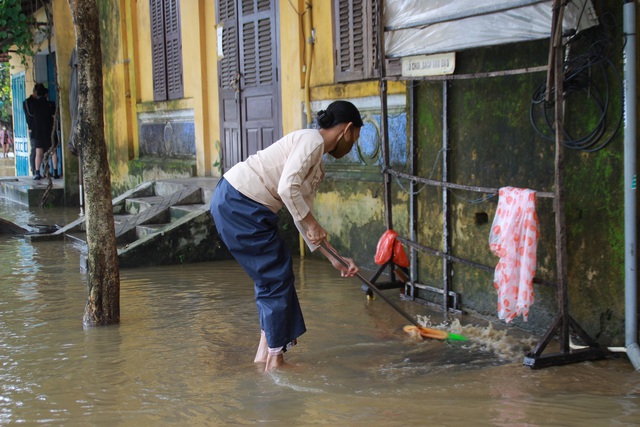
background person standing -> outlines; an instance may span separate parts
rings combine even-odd
[[[35,149],[35,166],[36,170],[34,176],[35,181],[41,179],[40,169],[43,162],[44,152],[52,146],[52,132],[54,123],[55,107],[55,103],[48,100],[48,91],[42,84],[37,90],[37,98],[30,104],[32,116],[32,130],[31,135],[34,141]],[[52,176],[55,180],[60,178],[56,169],[57,161],[57,152],[53,151],[52,158],[54,167],[52,171]]]
[[[30,152],[29,159],[30,167],[32,175],[36,176],[36,171],[35,160],[36,152],[35,141],[32,135],[33,125],[34,121],[33,106],[38,97],[37,93],[45,86],[41,83],[35,83],[32,93],[28,98],[23,101],[23,108],[28,129],[28,133],[30,145]]]

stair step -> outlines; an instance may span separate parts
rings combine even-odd
[[[173,221],[183,217],[195,211],[198,211],[202,209],[202,204],[187,204],[185,205],[175,205],[170,207],[170,215],[171,221]]]
[[[158,232],[162,230],[167,224],[150,224],[146,225],[136,225],[136,235],[138,239],[140,239],[150,235]]]
[[[176,193],[180,191],[186,187],[183,184],[166,181],[156,181],[154,187],[154,191],[156,195],[165,197]]]
[[[69,232],[65,233],[65,239],[66,239],[73,243],[73,244],[86,245],[86,233],[84,232]]]
[[[147,209],[153,205],[161,202],[164,198],[160,196],[152,196],[148,197],[127,198],[125,202],[125,211],[131,214],[136,214],[142,212]]]
[[[114,214],[113,217],[116,224],[124,223],[125,222],[131,218],[132,218],[136,215],[130,214]]]

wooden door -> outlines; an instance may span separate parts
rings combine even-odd
[[[280,137],[280,113],[278,66],[277,12],[275,2],[268,0],[221,0],[217,2],[218,22],[223,27],[222,34],[223,57],[219,62],[219,73],[222,149],[224,171],[262,149],[268,147]]]

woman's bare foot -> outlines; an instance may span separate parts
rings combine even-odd
[[[261,331],[261,335],[259,344],[257,352],[254,361],[254,363],[264,363],[267,361],[268,351],[268,345],[264,331]]]
[[[283,354],[281,352],[280,354],[274,355],[268,354],[266,360],[265,372],[266,371],[270,371],[270,370],[283,367],[287,365],[284,360]]]

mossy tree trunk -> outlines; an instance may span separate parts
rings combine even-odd
[[[89,293],[83,320],[86,326],[104,325],[118,323],[120,318],[119,295],[120,290],[119,271],[111,195],[110,171],[107,156],[107,149],[104,134],[102,61],[99,16],[96,0],[69,0],[76,33],[76,43],[78,59],[78,119],[75,131],[84,180],[88,253],[88,281]]]

